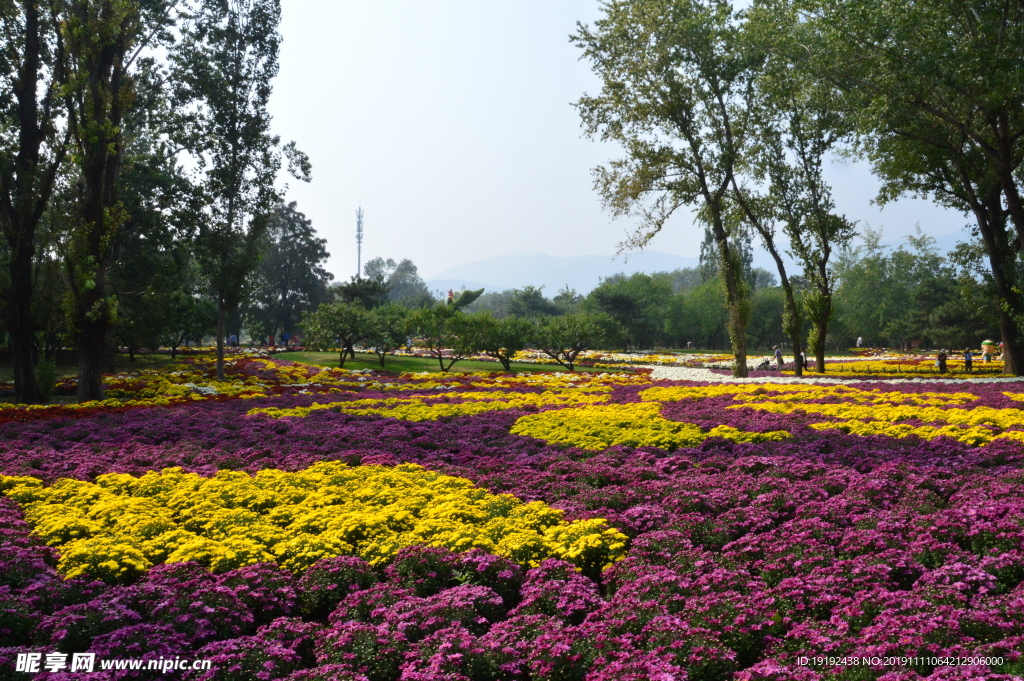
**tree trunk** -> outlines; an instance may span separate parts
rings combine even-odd
[[[822,316],[815,320],[815,338],[814,349],[816,365],[816,371],[820,374],[825,374],[825,353],[826,349],[825,338],[827,331],[828,321],[827,317]]]
[[[14,377],[14,402],[24,404],[32,404],[41,401],[35,374],[33,322],[31,312],[32,284],[31,271],[32,263],[31,250],[23,248],[11,257],[10,266],[11,285],[8,293],[7,308],[7,319],[11,342]]]
[[[102,373],[109,374],[117,373],[116,358],[118,347],[116,339],[114,325],[110,324],[107,329],[104,344],[104,359]]]
[[[746,308],[747,302],[737,263],[735,263],[727,246],[722,258],[722,270],[725,280],[728,309],[728,331],[735,359],[734,377],[748,377],[746,341],[746,328],[748,312]],[[718,247],[722,250],[721,242]]]
[[[67,96],[69,127],[74,130],[79,143],[78,158],[82,188],[78,223],[74,225],[68,263],[75,306],[75,334],[79,357],[79,400],[102,398],[102,374],[108,335],[115,318],[115,302],[106,292],[106,280],[111,242],[124,218],[118,206],[117,192],[123,153],[122,123],[124,105],[130,102],[131,82],[126,73],[125,57],[131,43],[131,14],[124,17],[116,27],[110,24],[115,20],[107,14],[112,9],[107,2],[96,17],[90,15],[91,8],[80,4],[76,10],[85,27],[103,25],[112,29],[111,33],[101,37],[89,34],[89,28],[68,38],[66,44],[68,58],[65,67],[75,76],[88,76]]]
[[[31,308],[33,289],[32,271],[37,226],[51,194],[57,170],[63,161],[67,140],[55,144],[55,154],[50,163],[40,165],[40,148],[46,139],[54,135],[52,100],[48,94],[40,111],[38,93],[47,90],[47,83],[40,82],[43,48],[39,18],[40,3],[19,3],[24,16],[24,43],[21,49],[20,62],[12,64],[17,70],[10,82],[17,105],[17,151],[12,164],[6,164],[0,171],[3,217],[2,232],[8,245],[10,286],[5,304],[6,321],[11,340],[15,403],[37,403],[41,399],[35,375],[35,359],[34,326]],[[18,35],[4,37],[12,43],[18,42]],[[11,52],[17,58],[17,49]]]
[[[75,342],[79,355],[78,372],[78,399],[82,402],[103,399],[102,375],[107,364],[108,333],[112,322],[111,300],[105,295],[105,268],[93,264],[105,258],[100,253],[103,245],[97,230],[91,230],[88,252],[97,256],[80,264],[91,273],[92,279],[89,286],[79,288],[75,297]],[[103,209],[97,200],[96,204],[87,203],[83,216],[86,221],[98,211],[97,219],[103,220]]]
[[[104,399],[102,380],[103,368],[105,361],[105,343],[106,331],[101,319],[95,323],[83,323],[84,328],[80,328],[77,335],[78,358],[78,388],[77,395],[79,402],[84,402]]]
[[[344,368],[344,365],[346,357],[346,350],[343,348],[341,352],[339,354],[339,368]]]
[[[803,366],[799,359],[801,348],[801,340],[802,332],[799,311],[795,302],[792,285],[788,277],[784,263],[776,247],[770,232],[757,228],[775,262],[780,276],[780,281],[786,296],[783,318],[783,324],[784,330],[793,343],[794,361],[794,369],[796,377],[803,377]],[[752,222],[754,216],[749,212]]]
[[[996,192],[972,204],[989,260],[999,303],[1000,323],[1003,345],[1004,374],[1018,376],[1024,375],[1024,339],[1021,334],[1020,323],[1024,316],[1024,297],[1020,292],[1020,282],[1017,273],[1017,253],[1006,232],[1006,214],[1002,207],[1000,194]]]
[[[1017,249],[1024,250],[1024,209],[1014,176],[1012,166],[1001,158],[998,164],[998,174],[1001,188],[1006,200],[1007,211],[1015,228],[1016,234]],[[1008,151],[1010,143],[1000,145],[1000,151]],[[1004,138],[999,142],[1007,142]]]
[[[224,365],[224,339],[225,317],[225,312],[223,303],[219,303],[218,308],[216,336],[216,374],[217,380],[221,381],[225,380]]]
[[[784,283],[784,289],[786,296],[786,303],[784,311],[783,326],[792,343],[794,359],[794,372],[797,377],[803,377],[803,365],[799,360],[802,349],[802,326],[791,283],[787,278]]]

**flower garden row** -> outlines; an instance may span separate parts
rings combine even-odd
[[[10,671],[17,652],[96,652],[99,657],[188,657],[213,659],[213,668],[191,679],[798,679],[1013,679],[1024,672],[1024,383],[707,384],[652,381],[647,374],[388,375],[327,370],[264,359],[238,359],[227,384],[211,383],[202,360],[177,373],[115,378],[116,404],[0,413],[0,664]],[[798,659],[821,657],[918,658],[902,665],[800,666]],[[991,665],[942,666],[934,658],[998,659]]]

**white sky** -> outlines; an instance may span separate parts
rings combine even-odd
[[[283,0],[281,68],[271,103],[275,131],[285,141],[294,139],[312,159],[314,180],[308,185],[293,181],[288,195],[311,220],[332,254],[328,267],[338,279],[348,279],[356,269],[355,212],[360,201],[365,212],[364,263],[372,257],[412,258],[426,279],[450,267],[508,253],[546,253],[551,255],[614,254],[630,225],[605,214],[592,187],[591,168],[618,155],[618,149],[582,138],[578,115],[571,105],[584,92],[598,92],[599,84],[568,39],[578,21],[590,23],[599,16],[598,0],[519,0],[503,3],[475,0]],[[936,236],[959,230],[967,219],[925,201],[904,200],[883,210],[869,203],[877,186],[865,164],[834,165],[829,172],[839,210],[876,228],[884,225],[887,241],[913,232],[915,222]],[[653,240],[650,249],[683,256],[698,256],[702,230],[681,215]]]

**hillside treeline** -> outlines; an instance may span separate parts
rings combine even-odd
[[[975,255],[966,250],[956,251],[954,260],[936,251],[933,240],[924,236],[913,237],[894,249],[880,245],[880,234],[868,231],[861,245],[842,250],[835,264],[834,312],[829,325],[827,344],[833,350],[852,348],[860,337],[865,347],[912,348],[977,348],[982,340],[998,336],[998,311],[990,282]],[[542,290],[532,287],[482,295],[467,311],[487,310],[500,319],[507,316],[534,317],[577,311],[604,313],[616,321],[620,334],[607,340],[622,349],[685,348],[690,344],[699,349],[729,350],[727,298],[720,276],[704,268],[689,268],[669,272],[612,276],[584,296],[567,289],[547,298]],[[750,319],[746,329],[748,346],[757,353],[792,345],[783,327],[785,294],[772,273],[748,266],[743,277],[751,292]],[[794,280],[798,304],[804,315],[803,329],[811,329],[806,310],[808,283],[797,276]]]

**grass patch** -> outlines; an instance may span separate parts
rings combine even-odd
[[[388,356],[383,368],[375,354],[356,352],[356,360],[348,359],[345,363],[345,369],[382,369],[395,372],[440,372],[437,359],[402,356]],[[339,354],[332,352],[286,352],[273,354],[273,358],[335,368],[338,367]],[[466,359],[458,362],[452,367],[451,372],[502,372],[501,363]],[[512,372],[565,371],[563,366],[513,362],[510,367]],[[579,367],[577,371],[592,372],[606,372],[609,370]]]

